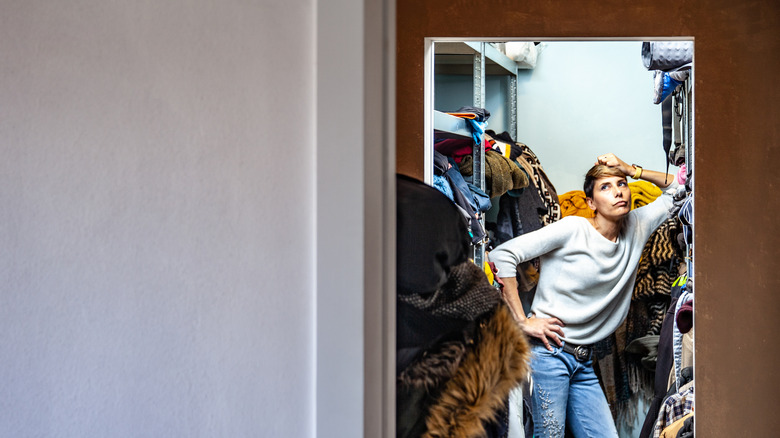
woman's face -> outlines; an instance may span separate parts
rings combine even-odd
[[[627,181],[625,177],[611,176],[596,179],[594,186],[593,193],[593,197],[587,200],[589,207],[601,216],[619,218],[624,216],[631,210],[631,193]]]

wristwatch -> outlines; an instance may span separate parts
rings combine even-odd
[[[643,168],[640,166],[636,164],[632,164],[632,166],[635,168],[635,172],[633,176],[631,177],[634,179],[640,179],[642,174]]]

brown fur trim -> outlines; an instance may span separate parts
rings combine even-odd
[[[426,423],[427,431],[424,437],[480,437],[485,435],[484,422],[495,421],[497,411],[504,407],[511,390],[516,387],[529,375],[530,348],[526,337],[522,332],[506,306],[501,304],[491,318],[481,325],[477,344],[467,354],[452,379],[448,382],[435,404],[431,407]]]
[[[417,360],[406,368],[398,377],[398,385],[415,388],[421,387],[428,391],[432,391],[437,388],[444,382],[450,379],[456,371],[466,352],[466,347],[464,342],[453,341],[444,343],[434,351],[425,353]]]

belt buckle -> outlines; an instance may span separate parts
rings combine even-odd
[[[589,358],[590,352],[588,347],[582,346],[578,346],[574,349],[574,353],[575,359],[581,362],[585,362]]]

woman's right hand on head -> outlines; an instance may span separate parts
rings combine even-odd
[[[626,176],[630,176],[635,174],[636,170],[633,165],[630,165],[616,156],[615,154],[611,153],[607,153],[597,157],[596,165],[604,165],[610,167],[614,167],[618,169],[623,172]]]
[[[553,351],[550,340],[560,347],[564,345],[558,336],[565,336],[562,329],[565,325],[557,318],[538,318],[531,316],[524,321],[521,326],[523,331],[527,336],[539,339],[549,351]]]

